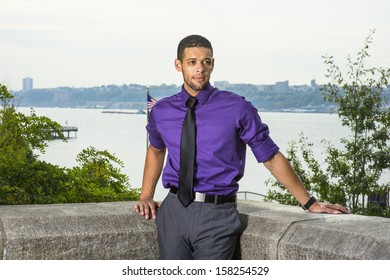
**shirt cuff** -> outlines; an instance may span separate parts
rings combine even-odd
[[[268,139],[260,144],[253,148],[252,147],[252,151],[256,159],[259,163],[263,163],[269,159],[279,151],[279,147],[275,144],[271,138],[268,138]]]
[[[154,138],[150,135],[149,136],[149,141],[151,145],[155,148],[159,150],[164,149],[166,147],[165,143],[158,140]]]

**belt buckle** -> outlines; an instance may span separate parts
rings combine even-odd
[[[197,192],[195,193],[195,197],[194,201],[199,202],[205,202],[206,194],[201,193]]]

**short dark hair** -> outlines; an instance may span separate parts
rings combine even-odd
[[[178,46],[177,53],[177,59],[182,60],[184,56],[184,52],[185,48],[198,47],[203,47],[211,50],[211,54],[213,55],[213,49],[211,44],[209,40],[202,36],[198,35],[189,35],[181,40]]]

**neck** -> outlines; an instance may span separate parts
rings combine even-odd
[[[184,88],[190,95],[194,97],[198,95],[198,93],[202,90],[195,90],[189,86],[185,83],[184,84]]]

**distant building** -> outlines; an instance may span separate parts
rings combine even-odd
[[[316,80],[314,79],[312,79],[310,83],[311,87],[316,88],[317,86]]]
[[[265,91],[265,89],[266,85],[256,85],[257,90],[260,91]]]
[[[287,79],[286,81],[276,82],[274,87],[274,91],[277,92],[287,92],[289,89],[289,82]]]
[[[33,79],[29,77],[27,77],[23,79],[23,91],[29,91],[33,89]]]

